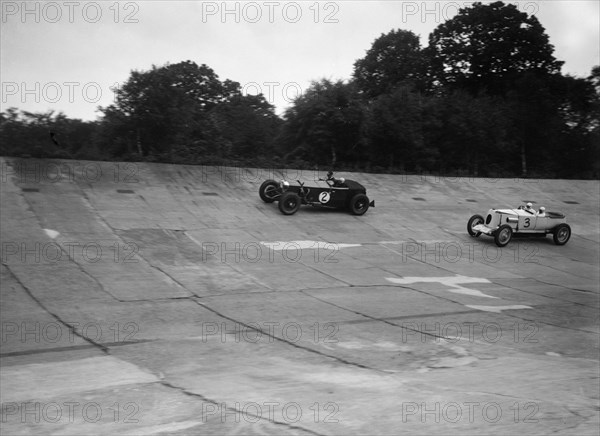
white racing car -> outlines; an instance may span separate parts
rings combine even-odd
[[[571,228],[566,222],[565,214],[555,212],[546,212],[544,207],[540,207],[539,211],[533,210],[531,202],[524,206],[520,206],[516,209],[490,209],[485,219],[480,215],[474,215],[468,220],[467,231],[471,236],[476,237],[485,234],[494,237],[495,243],[500,247],[506,246],[511,240],[513,235],[534,236],[544,237],[548,234],[552,234],[555,244],[562,245],[567,243],[571,235]]]

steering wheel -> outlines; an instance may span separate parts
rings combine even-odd
[[[329,187],[332,187],[335,182],[334,182],[332,178],[324,179],[320,178],[317,180],[322,181],[323,181],[327,183]]]

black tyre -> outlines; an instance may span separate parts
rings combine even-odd
[[[512,238],[513,233],[512,228],[506,224],[499,227],[496,231],[494,235],[494,239],[497,246],[502,247],[506,246]]]
[[[472,228],[476,225],[483,224],[484,222],[484,218],[480,215],[474,215],[468,220],[467,230],[470,236],[477,237],[481,235],[481,232],[476,231]]]
[[[369,200],[367,195],[359,193],[359,194],[354,195],[350,201],[349,205],[349,209],[352,214],[360,216],[367,212],[369,208]]]
[[[292,192],[286,192],[280,197],[278,205],[280,211],[285,215],[291,215],[297,212],[300,207],[301,203],[301,199],[296,193]]]
[[[567,243],[570,238],[571,234],[571,227],[567,224],[559,224],[553,231],[553,240],[556,245],[563,245]]]
[[[278,189],[279,185],[275,180],[267,180],[262,183],[259,189],[259,195],[262,200],[267,203],[272,203],[280,194]]]

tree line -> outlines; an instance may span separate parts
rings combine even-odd
[[[31,113],[12,108],[0,114],[0,151],[1,155],[109,160],[125,160],[217,165],[272,166],[382,172],[425,173],[496,177],[600,178],[600,65],[593,68],[588,77],[580,78],[560,73],[563,62],[555,59],[548,35],[537,18],[501,1],[489,4],[476,3],[460,10],[455,17],[439,25],[429,36],[428,45],[422,48],[419,37],[409,30],[395,29],[377,38],[363,58],[355,61],[352,77],[347,80],[316,79],[280,117],[263,95],[244,95],[238,82],[220,79],[209,66],[189,61],[152,67],[146,71],[132,71],[126,83],[116,91],[115,103],[101,109],[102,117],[96,121],[73,120],[60,113]]]

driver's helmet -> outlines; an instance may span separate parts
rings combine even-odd
[[[544,214],[545,210],[545,206],[544,208],[543,206],[539,208],[539,212],[540,214]]]
[[[340,184],[344,184],[345,182],[345,178],[341,177],[343,178],[338,179],[338,180]]]
[[[531,209],[532,208],[532,204],[533,203],[529,202],[526,204],[527,209]]]

